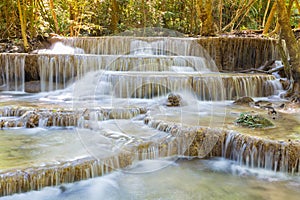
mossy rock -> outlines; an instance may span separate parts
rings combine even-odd
[[[250,97],[242,97],[233,102],[234,104],[241,105],[248,105],[253,102],[255,101]]]
[[[235,120],[235,123],[244,127],[255,128],[262,128],[271,127],[275,125],[271,122],[271,121],[260,115],[253,115],[249,113],[241,113],[238,119]]]

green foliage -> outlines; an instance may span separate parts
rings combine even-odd
[[[250,115],[252,114],[245,112],[247,113],[241,113],[238,119],[235,120],[235,123],[244,127],[253,128],[262,128],[274,126],[272,122],[271,121],[267,119],[262,116],[258,115]]]
[[[117,33],[136,28],[155,27],[165,28],[175,30],[185,34],[196,35],[200,34],[201,22],[196,10],[197,8],[196,4],[202,1],[190,0],[179,1],[177,0],[116,0],[118,9],[117,10]],[[58,34],[80,36],[84,35],[89,36],[99,36],[113,34],[112,25],[113,11],[112,4],[112,0],[54,0],[54,11],[57,17],[58,25]],[[29,38],[48,33],[55,32],[55,23],[49,5],[49,0],[21,0],[23,7],[27,24],[27,33]],[[20,37],[20,23],[18,19],[18,10],[15,0],[0,1],[0,38],[15,37]],[[221,1],[213,0],[213,17],[215,25],[219,30],[228,25],[236,14],[249,0],[225,0]],[[233,30],[248,29],[262,29],[264,14],[269,12],[271,5],[266,13],[267,1],[260,0],[255,2],[248,11],[242,14],[232,27]],[[297,27],[299,24],[299,12],[294,4],[291,11],[291,24]],[[271,28],[274,28],[275,23],[273,23]]]

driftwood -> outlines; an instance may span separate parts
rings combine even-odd
[[[279,68],[274,68],[275,60],[272,60],[268,61],[262,66],[258,68],[254,68],[243,70],[237,71],[233,71],[233,73],[248,73],[252,72],[261,73],[271,74],[275,72],[277,72],[285,68],[283,67],[285,66],[277,67]],[[230,72],[228,71],[222,70],[224,71],[220,71],[223,72]]]
[[[233,73],[248,73],[253,72],[262,73],[271,74],[275,72],[277,72],[285,68],[283,67],[285,66],[282,66],[280,67],[268,70],[267,71],[265,70],[254,68],[243,70],[237,71],[233,71]],[[220,72],[229,72],[224,70],[223,70]]]

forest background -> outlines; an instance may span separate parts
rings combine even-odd
[[[110,35],[137,28],[152,27],[159,27],[178,31],[189,36],[208,36],[225,33],[240,32],[246,30],[257,33],[261,33],[267,37],[275,37],[279,30],[276,0],[184,0],[180,1],[176,0],[4,0],[0,2],[0,39],[4,40],[11,39],[24,44],[25,51],[29,51],[33,48],[31,45],[32,41],[38,37],[48,37],[49,33],[54,33],[64,36],[99,36]],[[290,21],[292,28],[300,28],[300,6],[298,0],[284,0],[286,5]]]
[[[176,0],[1,0],[0,5],[0,52],[28,52],[42,47],[39,45],[47,43],[49,36],[55,34],[74,37],[81,36],[98,36],[115,35],[125,31],[135,30],[139,28],[154,27],[177,31],[188,36],[213,36],[226,34],[259,37],[272,37],[278,39],[278,45],[280,50],[286,76],[290,81],[290,86],[286,96],[300,102],[300,44],[299,40],[300,20],[300,5],[299,0],[184,0],[180,1]],[[283,50],[281,39],[285,40],[287,55]]]

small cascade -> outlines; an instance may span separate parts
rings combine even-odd
[[[137,73],[131,72],[105,72],[101,74],[101,81],[110,83],[113,89],[114,95],[117,97],[127,98],[131,97],[136,98],[152,98],[150,97],[165,95],[170,92],[187,91],[195,92],[199,99],[204,100],[221,100],[226,99],[231,100],[238,97],[245,96],[260,97],[265,96],[265,91],[263,91],[259,88],[263,88],[266,81],[275,79],[275,77],[271,75],[247,75],[249,76],[231,75],[213,74],[211,73],[207,74],[189,73],[159,72],[141,72]]]
[[[279,95],[284,92],[283,86],[281,82],[280,83],[280,79],[276,79],[274,80],[269,80],[265,83],[264,90],[266,91],[266,95],[268,96],[273,95],[281,96]]]
[[[280,59],[278,51],[276,48],[276,40],[272,40],[263,38],[224,37],[198,38],[176,38],[170,37],[166,38],[156,37],[146,37],[142,38],[136,37],[126,37],[117,36],[113,37],[83,38],[85,37],[77,38],[64,38],[62,42],[69,46],[81,48],[88,54],[108,55],[122,55],[129,54],[133,50],[130,48],[140,49],[139,45],[148,46],[148,51],[151,46],[151,53],[160,55],[162,54],[166,55],[199,56],[205,57],[207,51],[211,58],[214,59],[216,64],[220,70],[233,71],[238,71],[242,69],[256,68],[256,67],[261,66],[267,61],[276,59]],[[194,45],[196,42],[205,48],[201,49],[195,50]],[[159,51],[153,51],[153,48],[159,49]]]
[[[168,123],[161,121],[153,120],[147,117],[144,122],[151,127],[171,134],[176,145],[167,150],[167,152],[173,152],[180,153],[177,155],[195,156],[200,158],[207,157],[213,157],[215,156],[222,157],[236,161],[238,164],[253,168],[262,168],[279,172],[296,174],[300,174],[300,142],[282,142],[264,139],[252,136],[249,136],[232,131],[226,131],[212,128],[190,127],[188,130],[173,123]],[[161,147],[170,147],[167,145],[161,145],[159,150],[164,149]],[[186,147],[180,151],[176,150],[183,146]],[[176,135],[172,134],[172,133],[176,129]]]
[[[229,76],[232,78],[224,79],[224,87],[226,91],[227,100],[228,99],[233,99],[245,96],[258,97],[268,96],[269,95],[266,95],[272,93],[270,92],[275,90],[274,88],[270,87],[266,88],[266,84],[270,81],[274,81],[275,77],[274,76],[264,75],[255,74],[253,75],[239,75]]]
[[[119,108],[115,107],[117,108],[107,109],[103,109],[97,110],[95,109],[91,110],[87,109],[80,114],[79,117],[77,124],[77,127],[82,128],[92,128],[91,122],[104,121],[104,120],[121,119],[131,119],[139,115],[147,113],[145,108]]]
[[[66,88],[66,86],[71,84],[83,77],[88,73],[101,70],[112,71],[138,71],[142,72],[151,71],[175,71],[179,73],[178,68],[182,71],[192,72],[201,71],[201,73],[211,71],[207,68],[206,61],[202,58],[189,56],[185,57],[181,56],[147,56],[143,55],[135,56],[103,56],[81,55],[40,55],[38,58],[41,86],[41,91],[51,91]]]
[[[129,37],[115,36],[113,37],[85,38],[65,38],[61,41],[65,44],[69,46],[81,48],[88,54],[107,55],[125,55],[129,54],[138,55],[142,54],[145,55],[170,55],[193,56],[198,56],[205,57],[206,52],[202,49],[198,47],[197,39],[189,38],[158,37]]]
[[[218,74],[214,74],[206,76],[206,75],[201,76],[193,77],[192,86],[199,100],[209,100],[218,101],[222,100],[227,99],[227,95],[225,92],[224,78],[222,77]],[[235,90],[235,87],[231,89]]]
[[[49,48],[51,49],[46,49],[36,50],[38,54],[85,54],[84,50],[79,48],[75,48],[68,46],[65,45],[61,42],[56,42]]]
[[[157,120],[153,120],[148,117],[143,120],[149,127],[168,133],[168,136],[157,142],[153,144],[151,143],[143,146],[140,145],[138,151],[139,159],[145,159],[143,158],[149,159],[155,155],[159,157],[183,156],[185,156],[197,133],[197,127],[184,127],[174,124],[165,123],[165,122]]]
[[[17,91],[24,91],[25,71],[26,73],[26,81],[40,81],[40,89],[35,90],[44,92],[63,89],[85,76],[87,73],[101,70],[110,71],[126,71],[130,73],[138,71],[141,72],[168,72],[172,71],[180,74],[187,73],[199,75],[201,73],[216,72],[219,70],[203,48],[199,44],[201,44],[210,51],[213,51],[211,46],[208,47],[204,39],[186,38],[171,38],[155,37],[151,38],[133,37],[125,37],[118,36],[114,37],[90,38],[68,38],[62,39],[63,43],[68,45],[68,49],[73,51],[68,54],[55,54],[55,48],[48,52],[39,52],[39,54],[1,54],[2,76],[2,85],[5,90],[13,90],[18,86]],[[226,99],[233,99],[242,96],[251,96],[255,97],[266,96],[265,94],[271,90],[275,91],[275,89],[268,89],[264,92],[259,93],[257,88],[263,84],[259,83],[260,80],[253,80],[255,75],[251,75],[251,78],[234,78],[230,83],[224,84],[226,88]],[[229,41],[234,46],[241,42],[234,39],[224,38],[209,38],[206,40],[217,44],[219,40],[227,44]],[[203,80],[199,79],[202,84],[197,84],[198,80],[194,81],[193,87],[198,91],[202,91],[206,90],[207,86],[203,86]],[[273,44],[272,41],[264,40],[258,40],[266,46]],[[207,78],[206,83],[212,82],[217,83],[211,78]],[[248,45],[256,42],[252,38]],[[274,57],[274,52],[267,56]],[[215,52],[212,57],[219,56]],[[23,67],[26,63],[31,66]],[[140,94],[143,98],[148,95]],[[85,49],[80,52],[76,49]],[[206,99],[209,97],[201,97],[201,99]],[[215,93],[211,89],[209,93]],[[157,90],[164,90],[164,87]],[[80,54],[84,52],[88,54]]]
[[[146,112],[146,108],[119,108],[107,109],[89,110],[87,109],[80,113],[70,110],[60,110],[54,109],[50,110],[44,109],[40,109],[12,107],[7,106],[0,109],[1,120],[0,125],[2,127],[8,128],[19,127],[29,128],[42,127],[51,127],[55,126],[60,127],[70,127],[68,126],[76,127],[89,128],[89,121],[92,120],[97,121],[101,121],[113,119],[130,119]]]
[[[137,55],[166,55],[166,52],[163,51],[165,45],[163,40],[160,40],[151,42],[140,40],[132,40],[130,44],[130,54]]]
[[[284,142],[280,142],[269,140],[264,140],[260,138],[252,137],[228,131],[226,141],[222,152],[222,156],[229,159],[234,160],[241,164],[245,165],[252,168],[263,168],[268,170],[272,170],[276,172],[282,172],[284,173],[291,172],[292,174],[300,172],[299,170],[300,152],[299,154],[300,147],[300,143]]]
[[[148,126],[166,133],[153,139],[149,142],[140,143],[135,146],[127,147],[121,151],[116,156],[100,159],[83,159],[61,163],[54,166],[50,166],[24,169],[16,171],[1,173],[0,178],[0,195],[6,195],[40,189],[47,186],[54,186],[95,177],[103,175],[116,169],[125,168],[133,163],[137,160],[154,159],[165,157],[184,156],[204,158],[218,156],[228,158],[248,167],[269,169],[278,172],[284,172],[299,173],[300,157],[300,144],[291,142],[287,143],[261,139],[251,136],[246,136],[232,131],[228,131],[211,128],[191,127],[184,127],[177,124],[154,120],[147,116],[144,121]]]
[[[25,69],[25,54],[20,54],[16,55],[12,54],[1,54],[0,61],[0,74],[1,72],[0,81],[0,90],[9,91],[13,91],[24,92],[25,90],[25,72],[24,67]]]
[[[30,111],[30,109],[28,109],[21,107],[5,106],[0,108],[0,116],[3,117],[19,117],[26,113],[28,111]]]
[[[17,127],[30,128],[31,133],[42,130],[42,141],[37,145],[49,147],[55,152],[55,145],[45,143],[45,135],[58,140],[65,154],[67,145],[70,145],[75,158],[71,160],[59,157],[54,158],[55,164],[45,164],[42,160],[32,161],[27,165],[11,171],[12,165],[6,166],[8,170],[0,173],[0,196],[40,189],[47,186],[54,186],[100,176],[120,168],[124,169],[139,160],[169,159],[174,160],[179,156],[188,157],[207,158],[216,156],[227,158],[250,168],[262,168],[279,172],[300,174],[300,145],[296,142],[280,142],[243,135],[232,131],[189,125],[194,123],[214,125],[222,121],[223,112],[218,109],[219,101],[201,105],[208,100],[215,101],[232,100],[242,96],[261,97],[274,94],[281,90],[273,75],[257,74],[239,74],[219,73],[219,69],[226,71],[259,66],[267,60],[277,58],[273,40],[247,40],[224,38],[203,38],[139,37],[117,37],[87,38],[62,38],[53,49],[30,54],[1,54],[0,61],[1,76],[0,80],[1,90],[26,92],[24,82],[33,82],[40,87],[40,91],[44,92],[62,90],[47,94],[43,93],[36,95],[24,94],[18,103],[28,101],[32,107],[5,106],[0,108],[0,128],[8,132],[20,129],[8,129]],[[94,158],[89,158],[86,154],[78,156],[74,151],[74,144],[62,133],[66,141],[62,141],[51,134],[49,127],[56,127],[52,130],[76,130],[80,138],[80,145],[84,145]],[[68,106],[73,103],[73,108],[61,108],[58,102]],[[161,119],[167,119],[174,122],[155,120],[155,116]],[[21,145],[27,146],[21,137]],[[211,58],[216,59],[217,65],[213,62]],[[24,148],[18,148],[22,154]],[[268,53],[263,53],[269,47]]]
[[[154,73],[148,72],[140,73],[142,72],[137,73],[119,72],[105,72],[101,77],[102,81],[110,83],[112,85],[113,91],[115,97],[128,98],[152,98],[152,97],[165,95],[171,91],[177,91],[188,90],[191,86],[191,78],[188,76],[179,75],[175,73]]]
[[[34,190],[39,190],[47,186],[56,186],[60,185],[64,183],[72,183],[78,181],[96,177],[107,174],[113,170],[123,168],[131,164],[132,160],[130,154],[121,153],[118,155],[113,157],[105,158],[98,160],[92,159],[90,158],[61,163],[55,166],[51,166],[34,168],[29,168],[21,170],[3,173],[0,176],[0,196],[4,196],[11,195],[15,193],[19,193]]]
[[[261,97],[266,95],[264,94],[270,90],[265,90],[261,91],[258,87],[264,88],[264,85],[267,80],[273,80],[275,76],[269,75],[255,75],[251,76],[229,75],[228,76],[216,73],[205,73],[205,74],[185,72],[178,73],[169,71],[170,72],[123,72],[101,71],[96,73],[90,74],[79,82],[77,82],[76,87],[81,87],[85,88],[87,83],[93,89],[90,95],[92,94],[94,99],[98,95],[111,95],[118,98],[150,98],[160,96],[164,96],[171,92],[192,92],[201,100],[209,100],[218,101],[226,99],[231,100],[237,97],[249,94],[255,97]],[[80,99],[85,97],[80,91]],[[86,92],[89,89],[85,89]]]
[[[63,59],[61,59],[62,56],[57,55],[55,56],[40,56],[38,57],[38,61],[40,76],[41,92],[47,91],[51,91],[61,89],[67,87],[67,83],[73,80],[74,82],[75,72],[74,67],[71,60],[72,57],[68,55],[63,57]]]

